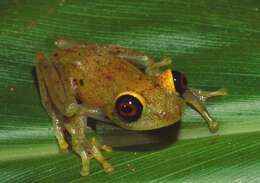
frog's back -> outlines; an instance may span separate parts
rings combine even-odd
[[[107,104],[111,103],[119,93],[126,91],[134,91],[141,94],[145,90],[155,88],[153,80],[125,59],[119,57],[115,54],[110,52],[107,46],[91,44],[83,46],[66,49],[58,49],[54,56],[54,62],[57,67],[62,67],[67,78],[71,82],[71,87],[75,90],[75,94],[80,102],[89,104],[101,108]]]

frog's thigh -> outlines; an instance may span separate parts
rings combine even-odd
[[[55,112],[55,109],[53,105],[46,89],[46,88],[42,74],[39,69],[39,65],[37,63],[36,67],[36,71],[38,82],[41,98],[42,103],[44,107],[48,113],[51,117],[53,122],[54,128],[54,132],[60,146],[61,150],[67,150],[68,148],[68,144],[65,139],[63,131],[64,129],[62,122],[58,118]]]
[[[48,94],[45,84],[42,74],[39,67],[39,65],[37,62],[36,67],[36,71],[38,83],[38,87],[40,92],[42,105],[43,105],[46,110],[50,115],[54,114],[54,111],[49,97]]]
[[[56,69],[52,63],[48,61],[45,57],[42,58],[45,58],[38,61],[37,65],[38,69],[40,72],[42,76],[42,80],[44,80],[45,85],[49,95],[53,103],[60,113],[68,117],[71,116],[76,113],[79,109],[80,108],[76,101],[75,97],[65,88],[64,89],[64,85],[61,79],[58,74]]]

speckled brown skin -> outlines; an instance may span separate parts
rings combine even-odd
[[[171,63],[167,60],[163,61],[158,64],[154,63],[153,59],[146,56],[141,53],[117,46],[109,45],[83,44],[85,45],[76,45],[57,49],[52,56],[48,59],[41,53],[37,53],[37,59],[36,68],[42,102],[46,110],[53,120],[55,134],[58,140],[61,150],[68,150],[68,143],[65,139],[64,130],[68,132],[72,138],[71,144],[74,151],[81,157],[82,163],[81,175],[86,177],[90,172],[89,165],[92,158],[100,162],[105,172],[111,172],[113,168],[101,153],[101,150],[111,151],[110,147],[96,143],[96,139],[85,137],[84,123],[85,117],[92,117],[117,124],[123,128],[134,130],[147,130],[154,129],[170,125],[180,120],[184,105],[184,101],[176,95],[171,95],[159,86],[156,81],[156,77],[160,72],[159,67]],[[119,117],[115,110],[115,98],[123,92],[130,92],[138,95],[143,98],[143,102],[144,108],[141,117],[136,121],[131,123],[127,123]]]
[[[60,72],[68,77],[73,88],[75,88],[75,94],[82,103],[87,103],[99,108],[104,108],[107,104],[112,103],[116,96],[120,93],[126,91],[134,91],[138,93],[141,93],[146,90],[151,90],[156,87],[154,81],[148,76],[128,62],[124,59],[119,58],[109,52],[100,46],[94,45],[87,45],[82,48],[58,49],[53,59],[53,62]]]
[[[89,175],[90,171],[90,161],[93,157],[101,164],[105,172],[111,172],[113,168],[100,151],[111,151],[111,148],[105,145],[100,145],[94,138],[86,137],[85,130],[85,118],[91,117],[115,124],[123,128],[131,130],[149,130],[163,127],[175,123],[180,120],[186,103],[190,105],[200,113],[207,123],[210,131],[215,133],[218,129],[218,123],[213,120],[209,114],[204,104],[207,99],[211,97],[225,95],[225,90],[220,90],[213,92],[207,92],[190,88],[181,96],[176,92],[170,70],[163,72],[159,68],[168,65],[172,62],[169,58],[164,58],[160,62],[156,62],[151,58],[139,52],[123,47],[112,45],[82,44],[75,43],[64,40],[58,40],[55,44],[59,47],[49,59],[45,57],[43,53],[38,53],[36,67],[39,88],[43,105],[53,121],[54,125],[54,131],[58,141],[61,150],[67,150],[70,143],[74,152],[81,156],[82,164],[81,176]],[[123,93],[127,93],[137,97],[143,103],[143,109],[141,117],[137,120],[130,123],[123,120],[117,113],[115,107],[115,100]],[[64,131],[67,131],[71,137],[71,142],[66,141]]]
[[[141,55],[141,53],[135,52],[129,49],[118,47],[111,45],[101,45],[91,44],[89,45],[80,46],[64,49],[58,49],[54,54],[51,60],[58,71],[63,76],[66,83],[69,87],[73,88],[73,92],[79,103],[90,105],[92,107],[100,109],[110,120],[124,128],[135,130],[146,130],[158,128],[172,124],[180,119],[183,108],[183,103],[182,99],[175,95],[168,95],[156,82],[156,77],[147,75],[141,70],[134,65],[125,58],[120,57],[120,54],[124,53],[124,55]],[[115,112],[114,105],[115,99],[121,92],[132,91],[144,97],[146,110],[141,119],[130,124],[125,123]],[[166,112],[165,116],[159,115],[163,112]]]

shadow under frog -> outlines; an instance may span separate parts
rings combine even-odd
[[[147,131],[136,131],[126,130],[114,125],[103,123],[91,118],[87,121],[86,125],[93,130],[94,135],[104,144],[111,146],[114,150],[127,151],[135,152],[136,151],[153,151],[165,148],[172,145],[177,141],[181,125],[181,120],[169,126]]]

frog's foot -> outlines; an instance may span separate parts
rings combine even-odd
[[[97,139],[93,137],[91,140],[91,144],[94,145],[98,146],[99,149],[104,151],[107,152],[112,152],[112,147],[107,145],[102,145],[98,144],[97,140],[95,140]]]
[[[189,88],[188,90],[184,92],[183,97],[186,103],[188,104],[198,112],[204,119],[207,123],[208,125],[209,131],[213,133],[217,132],[219,128],[219,124],[215,121],[213,119],[210,115],[205,105],[205,101],[209,98],[213,97],[226,95],[227,93],[225,89],[221,89],[213,92],[208,92],[200,90],[194,89]]]
[[[105,158],[102,154],[101,152],[102,148],[101,148],[96,145],[92,145],[91,143],[83,146],[81,146],[85,148],[78,148],[74,146],[74,150],[80,155],[82,162],[82,168],[80,173],[82,176],[86,176],[90,174],[90,160],[94,158],[95,159],[100,163],[106,173],[109,173],[113,171],[113,167],[112,166]]]
[[[90,174],[90,160],[92,159],[96,159],[101,165],[106,173],[113,171],[113,168],[103,155],[101,151],[104,150],[109,150],[109,148],[102,148],[107,146],[104,146],[99,145],[95,138],[90,138],[90,139],[85,136],[85,117],[82,115],[75,115],[72,117],[68,118],[68,121],[64,124],[66,129],[71,136],[71,143],[73,151],[77,153],[81,158],[82,162],[82,167],[81,174],[82,176],[86,176]]]
[[[145,73],[152,76],[158,76],[162,71],[160,70],[161,68],[162,67],[170,65],[172,63],[172,59],[169,57],[164,57],[160,60],[162,61],[152,63],[146,68]]]
[[[112,147],[107,145],[102,145],[100,148],[106,152],[112,152]]]
[[[200,101],[205,102],[210,98],[214,97],[223,96],[227,95],[227,90],[224,88],[222,88],[218,90],[212,92],[204,91],[199,89],[189,88],[192,93],[196,96],[197,96]]]

